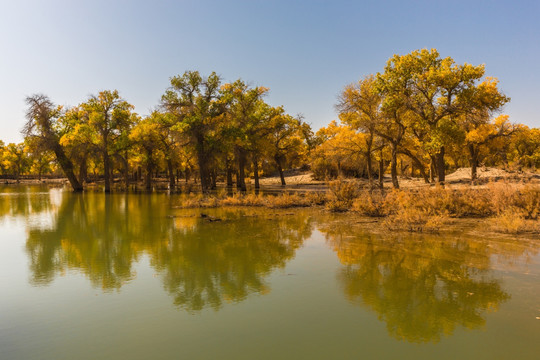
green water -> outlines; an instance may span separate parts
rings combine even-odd
[[[0,187],[0,359],[362,359],[540,359],[540,292],[540,242],[500,237],[493,239],[482,238],[482,231],[470,232],[474,235],[410,235],[370,233],[373,224],[349,215],[335,215],[315,210],[222,209],[204,210],[178,209],[179,197],[162,194],[75,194],[45,187]]]

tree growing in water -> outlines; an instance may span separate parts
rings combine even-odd
[[[62,108],[55,106],[47,96],[40,94],[36,94],[26,98],[28,109],[26,115],[27,121],[22,131],[23,135],[28,138],[33,138],[42,148],[51,150],[55,155],[56,159],[70,183],[74,191],[78,192],[84,189],[75,175],[72,161],[67,157],[64,149],[60,142],[61,134],[56,126],[58,119],[62,112]]]

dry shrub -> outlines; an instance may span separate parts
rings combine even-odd
[[[189,182],[187,183],[182,184],[184,185],[179,185],[179,190],[180,188],[183,193],[189,194],[195,190],[196,188],[195,184]]]
[[[189,195],[184,198],[181,203],[181,207],[186,208],[202,208],[219,207],[219,200],[215,197],[210,197],[199,194],[197,195]]]
[[[224,198],[221,200],[221,204],[224,206],[242,206],[243,204],[243,196],[239,194],[235,194],[232,196],[228,196]]]
[[[247,194],[242,197],[243,203],[240,205],[245,206],[256,206],[254,207],[264,206],[266,202],[266,200],[264,196],[260,194]]]
[[[447,192],[447,196],[443,198],[441,205],[443,206],[447,213],[454,217],[485,217],[493,214],[493,208],[490,195],[488,191],[469,188],[468,189],[454,190],[450,189],[445,191]]]
[[[512,205],[520,210],[521,213],[525,219],[537,220],[540,215],[540,187],[531,185],[526,185],[517,191],[514,195],[512,201]]]
[[[512,210],[508,210],[490,219],[489,223],[492,229],[499,232],[511,234],[530,233],[540,233],[540,224],[535,220],[527,220],[523,215],[516,211]]]
[[[327,202],[327,197],[326,193],[322,192],[314,191],[313,192],[309,192],[305,194],[306,201],[310,203],[311,205],[318,206],[323,205]]]
[[[536,185],[522,185],[503,183],[491,183],[485,188],[467,188],[457,189],[437,187],[418,190],[394,190],[387,193],[376,191],[371,192],[365,191],[361,193],[356,182],[337,180],[329,183],[329,191],[325,193],[312,192],[304,195],[286,193],[275,196],[268,196],[251,194],[245,195],[238,194],[230,197],[223,195],[217,196],[187,195],[182,204],[183,207],[251,206],[263,206],[274,208],[304,207],[318,205],[325,205],[328,210],[338,212],[352,210],[362,215],[373,217],[396,216],[390,223],[401,219],[408,224],[405,228],[412,229],[418,227],[425,228],[428,221],[439,218],[443,219],[449,217],[487,217],[495,215],[502,216],[509,219],[510,213],[525,220],[537,220],[540,216],[540,188]],[[513,227],[508,222],[507,227]],[[517,217],[514,222],[519,222]]]
[[[267,206],[271,208],[280,208],[303,207],[307,207],[311,205],[307,198],[299,195],[295,194],[284,193],[284,194],[272,197],[266,197],[267,202]]]
[[[362,193],[359,197],[354,200],[352,206],[352,210],[358,212],[364,216],[377,217],[382,217],[388,215],[388,208],[385,194],[381,191],[375,192],[366,192]]]
[[[232,196],[225,197],[219,201],[221,206],[250,206],[257,207],[265,205],[265,199],[262,195],[250,194],[244,195],[240,194],[236,194]]]
[[[494,214],[500,215],[501,214],[508,210],[512,203],[512,200],[515,196],[516,186],[508,183],[492,183],[488,184],[487,188],[489,193],[492,207]]]
[[[412,232],[437,232],[447,219],[449,198],[448,200],[449,193],[441,189],[437,189],[420,192],[395,190],[386,195],[385,205],[388,216],[382,224],[390,230],[404,230]]]
[[[412,207],[404,209],[401,209],[397,212],[387,217],[383,223],[384,226],[390,230],[404,230],[412,232],[438,232],[441,227],[446,222],[447,218],[441,215],[431,215],[417,208]]]
[[[342,180],[343,179],[338,179],[329,183],[329,190],[326,204],[326,208],[331,211],[340,212],[349,210],[352,206],[355,199],[358,197],[359,193],[358,185],[356,183]]]
[[[385,201],[389,213],[396,213],[404,209],[415,208],[430,216],[475,217],[484,217],[492,215],[494,212],[490,192],[486,190],[472,189],[462,189],[458,190],[450,189],[446,189],[438,186],[434,188],[417,191],[394,191],[389,194]]]

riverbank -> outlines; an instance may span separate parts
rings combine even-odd
[[[201,194],[196,183],[181,183],[175,191],[183,194],[175,207],[182,208],[253,207],[276,209],[284,208],[315,207],[331,212],[348,212],[377,220],[388,230],[418,232],[438,232],[454,219],[485,219],[492,231],[509,234],[540,234],[540,175],[535,173],[514,173],[499,169],[484,168],[479,170],[479,179],[472,185],[466,168],[448,175],[445,188],[432,184],[426,184],[422,179],[400,179],[402,186],[400,190],[392,189],[388,178],[383,189],[374,189],[366,179],[346,179],[330,181],[315,181],[310,173],[289,173],[286,179],[289,185],[282,187],[276,178],[261,178],[261,189],[256,191],[251,183],[246,193],[222,186],[209,194]],[[63,186],[65,179],[47,179],[40,182],[36,180],[21,180],[20,185],[46,184],[53,186]],[[169,191],[167,180],[154,182],[154,190]],[[113,192],[125,192],[125,185],[119,181],[114,184]],[[86,191],[102,191],[99,183],[87,184]],[[144,191],[140,184],[131,184],[129,191]]]
[[[414,232],[436,232],[450,223],[452,219],[462,219],[467,218],[486,219],[493,231],[511,234],[540,234],[540,187],[535,183],[494,182],[481,187],[445,187],[413,188],[397,190],[367,190],[359,188],[355,182],[337,180],[329,183],[328,191],[320,192],[286,192],[277,195],[249,194],[235,194],[231,196],[225,192],[210,195],[194,194],[185,195],[176,206],[180,208],[252,207],[280,208],[319,207],[331,212],[351,212],[361,216],[379,219],[388,230],[404,230]]]

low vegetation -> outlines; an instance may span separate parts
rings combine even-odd
[[[426,231],[430,232],[437,231],[454,218],[485,218],[491,229],[496,231],[514,234],[521,233],[540,233],[540,187],[531,184],[491,183],[484,187],[478,188],[467,187],[463,188],[437,187],[419,190],[410,189],[385,191],[375,190],[370,191],[360,189],[354,181],[337,180],[330,183],[330,189],[326,192],[288,193],[273,195],[237,194],[231,197],[225,194],[211,195],[186,195],[181,202],[180,207],[195,208],[233,206],[250,206],[274,208],[320,207],[332,212],[352,212],[365,217],[381,218],[382,224],[390,230],[402,230],[418,232]]]

